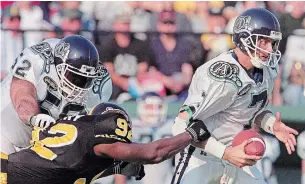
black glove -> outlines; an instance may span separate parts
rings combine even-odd
[[[137,180],[141,180],[145,175],[144,167],[143,165],[130,162],[131,163],[127,162],[122,162],[120,165],[120,174],[127,176],[135,176],[136,181]]]
[[[208,132],[207,128],[203,122],[203,121],[197,119],[195,120],[191,120],[186,129],[186,130],[192,138],[194,142],[198,142],[206,140],[211,136],[209,130]]]

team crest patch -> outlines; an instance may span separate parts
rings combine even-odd
[[[60,43],[56,45],[55,50],[55,56],[60,58],[65,62],[67,58],[70,51],[70,44],[66,43],[63,41],[60,42]]]
[[[252,87],[251,84],[246,85],[243,89],[241,89],[238,93],[238,95],[241,96],[245,95],[251,88]]]
[[[215,78],[222,81],[228,81],[232,83],[238,88],[242,87],[242,83],[240,79],[239,78],[239,69],[237,65],[228,63],[229,62],[222,61],[218,61],[216,62],[210,66],[209,71],[210,75],[211,75]]]
[[[57,91],[58,87],[55,81],[49,77],[47,76],[46,75],[43,79],[43,81],[47,84],[48,88],[54,91]]]
[[[253,28],[251,27],[250,26],[251,17],[249,16],[239,16],[235,22],[233,29],[233,32],[236,33],[237,33],[243,30],[250,30]]]
[[[52,53],[52,49],[49,43],[45,42],[42,42],[40,43],[30,47],[30,50],[34,53],[39,55],[44,61],[44,71],[47,73],[51,72],[50,71],[50,65],[54,63],[54,57]]]

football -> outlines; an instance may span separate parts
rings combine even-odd
[[[243,131],[242,131],[235,136],[232,143],[232,147],[237,146],[243,142],[244,141],[250,139],[252,140],[252,142],[246,145],[245,148],[245,153],[249,155],[263,156],[266,148],[266,145],[264,140],[258,133],[253,130],[245,130]]]

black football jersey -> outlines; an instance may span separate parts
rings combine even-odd
[[[30,147],[19,152],[9,155],[8,183],[41,183],[45,184],[64,183],[90,183],[92,179],[100,177],[105,170],[114,166],[116,163],[113,159],[106,156],[100,157],[96,156],[92,148],[98,144],[109,144],[119,141],[121,142],[130,143],[132,134],[131,129],[131,122],[128,122],[123,115],[116,113],[107,113],[109,114],[90,116],[84,116],[74,121],[62,120],[53,126],[44,130],[36,127],[32,133],[32,138]]]

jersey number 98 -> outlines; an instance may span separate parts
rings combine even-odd
[[[128,123],[125,119],[118,118],[117,121],[117,128],[115,129],[115,133],[120,136],[125,137],[129,140],[131,141],[132,139],[132,132],[131,128],[129,128]],[[131,129],[129,130],[127,129]]]

